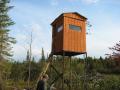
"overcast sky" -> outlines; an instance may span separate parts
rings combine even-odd
[[[11,36],[15,37],[17,41],[17,44],[13,46],[14,55],[13,58],[17,60],[25,59],[27,49],[28,49],[29,40],[31,30],[33,33],[33,42],[32,46],[33,50],[32,49],[33,56],[37,57],[36,58],[40,57],[41,53],[41,48],[43,47],[45,51],[45,54],[50,53],[51,49],[51,27],[50,25],[52,21],[62,13],[67,12],[77,12],[88,18],[88,20],[92,25],[89,32],[90,33],[87,37],[87,51],[89,56],[97,57],[102,56],[104,57],[106,53],[110,52],[108,48],[109,47],[113,46],[114,44],[120,40],[120,27],[119,29],[120,23],[120,0],[11,0],[11,5],[16,6],[10,11],[10,15],[13,20],[16,24],[14,26],[10,27],[12,29],[11,34]]]

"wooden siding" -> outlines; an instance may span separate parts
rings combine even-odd
[[[77,14],[71,13],[65,13],[65,15],[64,13],[62,17],[60,14],[60,18],[59,16],[55,21],[53,25],[52,23],[53,28],[52,33],[52,52],[55,54],[62,54],[63,50],[66,53],[71,53],[70,57],[71,56],[72,56],[73,53],[75,56],[76,52],[78,54],[85,53],[86,51],[86,23],[85,25],[86,19],[81,16]],[[81,27],[81,31],[78,31],[69,29],[69,25],[71,24],[72,25],[79,26]],[[61,25],[63,25],[63,30],[59,32],[57,32],[57,28]]]
[[[63,30],[59,32],[57,32],[57,28],[62,25],[63,25],[63,18],[60,18],[58,19],[56,24],[54,24],[52,31],[52,52],[60,52],[63,48]]]

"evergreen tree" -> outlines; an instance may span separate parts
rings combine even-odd
[[[35,62],[35,57],[32,57],[32,61]]]
[[[45,60],[44,49],[42,48],[41,56],[41,60]]]
[[[99,60],[103,60],[102,56],[100,56]]]
[[[120,60],[120,40],[117,44],[116,42],[116,45],[108,49],[112,50],[112,54],[108,54],[110,57],[111,58]]]
[[[28,49],[26,59],[28,62],[30,59],[30,54]]]
[[[16,43],[15,38],[9,36],[10,29],[9,31],[8,27],[10,26],[14,24],[14,23],[11,19],[8,14],[8,11],[13,8],[13,6],[9,6],[10,0],[0,0],[0,60],[7,60],[8,58],[12,56],[12,50],[11,52],[12,47],[11,44],[15,44]]]

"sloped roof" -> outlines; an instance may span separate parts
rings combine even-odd
[[[85,18],[83,19],[88,19],[86,17],[82,15],[77,12],[70,12],[66,13],[62,13],[65,14],[71,14],[69,13],[73,14],[77,14],[79,16]]]
[[[66,12],[68,13],[63,13],[56,18],[51,24],[52,25],[55,21],[56,23],[56,20],[62,16],[64,16],[64,14],[76,14],[81,17],[85,19],[86,20],[88,19],[84,16],[76,12]]]

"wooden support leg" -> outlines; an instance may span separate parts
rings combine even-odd
[[[63,50],[63,54],[62,65],[62,74],[63,72],[62,81],[62,90],[64,90],[64,75],[65,63],[64,59],[65,53]]]
[[[71,55],[69,58],[70,67],[70,71],[69,84],[69,90],[72,90],[72,70],[71,59]]]
[[[84,90],[88,90],[88,81],[87,83],[88,78],[87,80],[88,76],[87,78],[88,67],[87,54],[88,53],[85,53],[84,58],[85,69],[84,70]]]

